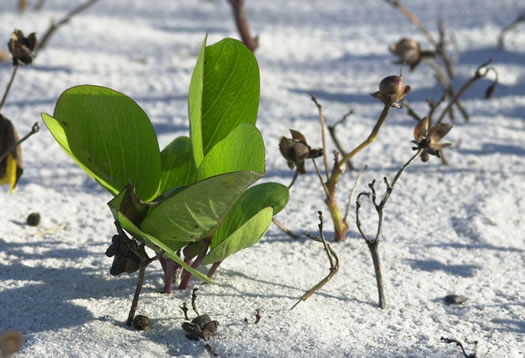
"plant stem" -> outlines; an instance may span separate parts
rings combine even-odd
[[[389,111],[392,106],[385,104],[383,110],[378,119],[371,133],[366,140],[345,156],[338,162],[337,166],[342,167],[344,163],[351,159],[355,155],[375,140],[377,136],[382,125],[387,117]],[[330,180],[338,181],[339,177],[335,178],[332,176]]]
[[[27,139],[34,134],[36,134],[40,129],[38,122],[35,122],[32,127],[31,131],[27,134],[21,139],[8,148],[7,149],[4,153],[0,154],[0,162],[2,162],[5,158],[10,153],[18,146]]]
[[[222,262],[223,261],[220,261],[213,264],[208,272],[207,276],[211,279],[212,277],[215,273]]]
[[[201,247],[199,252],[197,256],[191,265],[191,267],[197,269],[200,265],[202,261],[202,260],[206,254],[208,249],[211,242],[211,237],[210,237],[203,239],[203,246]],[[179,285],[178,289],[185,289],[188,287],[190,280],[191,282],[192,275],[191,273],[185,270],[183,270],[181,281]]]
[[[19,67],[18,63],[13,66],[13,70],[11,76],[11,77],[5,90],[4,94],[0,103],[0,110],[1,110],[6,100],[8,94],[10,90],[15,77],[17,72],[18,67]]]
[[[384,287],[381,265],[378,247],[379,247],[379,240],[373,241],[366,241],[368,247],[371,254],[374,267],[375,274],[378,292],[379,306],[383,310],[386,306],[386,301]]]
[[[291,237],[295,239],[298,238],[298,235],[293,232],[285,226],[274,217],[273,216],[272,221],[279,229],[280,229],[285,233]]]
[[[234,17],[237,28],[244,44],[253,52],[258,48],[258,37],[252,37],[246,14],[245,7],[245,0],[230,0],[232,7]]]
[[[142,262],[141,261],[139,268],[139,270],[137,284],[134,296],[128,317],[126,324],[126,325],[131,326],[135,315],[138,302],[141,291],[143,284],[145,274],[145,270],[147,266],[148,265]]]
[[[315,95],[311,95],[312,100],[315,104],[318,109],[321,126],[322,143],[323,151],[323,157],[325,168],[325,173],[328,180],[329,170],[327,154],[326,135],[326,127],[323,113],[321,104],[316,99]]]
[[[34,57],[36,57],[36,54],[46,46],[49,40],[54,33],[62,26],[70,21],[72,17],[78,14],[97,2],[99,0],[89,0],[84,3],[80,5],[72,10],[63,18],[57,22],[52,22],[50,26],[46,31],[42,37],[42,38],[37,44],[36,48],[34,52]]]

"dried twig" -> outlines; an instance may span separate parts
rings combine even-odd
[[[301,301],[305,301],[316,292],[323,287],[326,283],[332,279],[339,269],[339,259],[336,253],[326,241],[323,232],[323,219],[322,212],[318,211],[320,223],[318,224],[320,235],[320,239],[305,233],[305,235],[314,240],[323,243],[324,249],[328,257],[330,264],[330,270],[329,274],[312,288],[299,298],[298,302],[294,304],[291,308],[292,311]]]
[[[289,236],[295,239],[299,238],[297,237],[299,236],[285,226],[274,217],[273,216],[272,220],[275,225],[285,233]]]
[[[452,343],[455,344],[460,347],[462,351],[465,358],[477,358],[477,351],[478,341],[474,341],[474,352],[471,354],[467,354],[461,342],[455,339],[451,339],[443,337],[441,337],[440,340],[448,344]]]
[[[234,17],[237,28],[245,45],[253,52],[258,48],[258,36],[253,37],[250,30],[245,9],[245,0],[230,0],[232,7]]]
[[[315,104],[318,110],[321,126],[322,143],[323,151],[323,156],[325,168],[325,173],[328,181],[329,174],[329,170],[327,152],[326,138],[325,131],[326,133],[325,126],[325,122],[321,104],[318,102],[316,96],[312,94],[311,97],[312,100]]]
[[[183,311],[184,315],[185,318],[183,319],[188,320],[190,320],[188,314],[189,308],[188,310],[187,306],[185,301],[183,304],[183,306],[179,306],[179,308]]]
[[[359,183],[361,177],[364,172],[367,168],[369,166],[365,166],[363,171],[359,172],[355,180],[352,188],[350,193],[346,208],[344,218],[343,216],[343,221],[346,222],[347,218],[348,217],[351,205],[352,200],[353,202],[353,196],[354,198],[355,191]]]
[[[432,44],[437,45],[438,43],[432,35],[424,26],[418,18],[405,7],[398,1],[390,0],[385,0],[386,2],[395,7],[412,22],[417,26],[419,30],[423,33]]]
[[[349,116],[353,114],[353,110],[351,108],[347,113],[343,115],[343,117],[332,125],[327,127],[330,135],[339,152],[340,152],[344,157],[347,153],[342,146],[336,134],[336,127],[340,124],[344,123]],[[347,163],[347,164],[350,170],[354,170],[355,169],[350,159]]]
[[[499,50],[504,49],[504,36],[521,22],[525,22],[525,14],[521,14],[523,15],[518,16],[515,20],[504,28],[501,32],[498,37],[498,46]]]
[[[260,309],[256,309],[255,319],[254,324],[258,324],[262,317],[260,313]]]
[[[443,111],[438,119],[437,123],[441,123],[446,115],[451,109],[454,104],[458,103],[459,99],[472,84],[478,80],[487,76],[490,71],[494,71],[496,78],[492,84],[487,89],[485,97],[487,98],[491,96],[498,81],[498,74],[494,67],[490,66],[492,59],[491,59],[485,63],[479,66],[476,71],[472,78],[470,78],[456,94],[449,102],[447,106]]]
[[[18,146],[26,140],[31,136],[39,132],[40,128],[38,124],[38,122],[35,122],[32,127],[31,131],[18,141],[9,147],[4,153],[0,154],[0,162],[2,162],[5,158],[10,153]]]
[[[200,289],[197,288],[194,288],[192,291],[192,297],[191,301],[192,305],[192,308],[197,315],[199,316],[200,314],[197,308],[196,302],[197,296],[196,292]]]
[[[88,8],[97,2],[99,0],[89,0],[75,8],[68,13],[60,20],[56,22],[52,21],[51,25],[44,34],[41,39],[37,44],[35,51],[35,56],[36,58],[36,53],[45,48],[49,40],[56,31],[62,26],[66,24],[76,15],[80,13]]]
[[[0,103],[0,111],[3,106],[9,93],[13,82],[17,72],[19,66],[17,62],[16,64],[14,64],[12,73],[9,81],[4,92],[2,99]]]
[[[386,304],[380,259],[378,247],[382,233],[384,218],[384,208],[394,188],[394,187],[401,175],[406,169],[410,165],[424,152],[420,148],[403,166],[398,172],[390,185],[386,176],[384,179],[386,190],[379,204],[377,201],[377,197],[374,185],[375,185],[375,180],[369,184],[370,192],[362,192],[357,196],[356,205],[356,223],[358,230],[365,241],[370,251],[372,257],[375,273],[379,299],[379,304],[380,308],[385,308]],[[370,197],[378,215],[378,225],[375,237],[369,238],[363,231],[360,219],[361,197],[363,196]]]

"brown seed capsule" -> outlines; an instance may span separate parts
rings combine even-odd
[[[393,107],[400,108],[400,104],[396,103],[403,99],[410,91],[411,87],[407,85],[401,77],[396,75],[386,77],[380,82],[379,87],[379,91],[372,94],[372,95],[380,100],[385,104]]]
[[[0,336],[0,357],[8,357],[14,353],[20,350],[23,344],[23,336],[20,332],[14,331],[7,331]]]
[[[33,52],[36,46],[36,37],[35,33],[32,33],[25,38],[23,31],[16,29],[12,34],[8,43],[8,48],[12,55],[13,59],[13,65],[24,64],[22,65],[30,64],[33,59]]]
[[[399,57],[399,59],[396,63],[409,65],[413,70],[421,60],[421,51],[419,43],[414,40],[406,38],[404,38],[389,47],[389,49],[391,52]]]
[[[149,317],[142,315],[137,315],[134,319],[132,323],[134,328],[140,331],[150,328],[151,324]]]
[[[40,222],[41,218],[40,214],[38,212],[34,212],[30,214],[29,214],[26,220],[27,225],[32,226],[38,226]]]

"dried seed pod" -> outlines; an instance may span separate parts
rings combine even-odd
[[[421,50],[420,46],[418,42],[412,39],[404,38],[389,47],[389,49],[391,52],[399,57],[399,60],[395,62],[398,64],[405,64],[409,65],[412,70],[418,65],[422,58],[421,54]]]
[[[19,351],[23,344],[23,336],[20,332],[14,331],[7,331],[0,335],[0,357],[7,357],[11,356],[15,352]]]
[[[38,212],[34,212],[30,214],[29,214],[26,220],[27,225],[32,226],[38,226],[40,222],[41,218],[40,214]]]
[[[379,87],[379,91],[372,94],[372,95],[380,100],[385,104],[396,108],[400,108],[400,104],[396,103],[403,99],[410,91],[411,87],[405,83],[403,79],[400,76],[395,75],[386,77],[380,82]]]
[[[142,331],[150,328],[151,324],[151,320],[147,316],[143,315],[137,315],[134,319],[132,323],[134,328],[140,331]]]
[[[37,41],[35,33],[32,33],[25,38],[23,31],[16,29],[11,35],[8,43],[8,47],[13,59],[13,65],[23,64],[24,65],[32,63],[33,57],[33,52],[36,46]]]

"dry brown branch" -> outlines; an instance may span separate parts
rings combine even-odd
[[[525,14],[518,16],[515,20],[504,28],[501,32],[498,37],[498,48],[500,49],[504,49],[504,36],[521,22],[525,22]]]
[[[289,236],[295,239],[298,238],[298,235],[296,234],[281,223],[274,217],[273,216],[272,220],[275,225],[281,230]]]
[[[312,94],[311,97],[312,100],[315,104],[318,110],[321,125],[322,143],[323,153],[323,157],[325,168],[325,173],[327,177],[328,181],[329,171],[327,153],[326,137],[325,132],[326,132],[325,127],[326,129],[324,117],[321,104],[318,102],[316,96]]]
[[[242,40],[245,45],[253,52],[258,48],[258,36],[253,37],[250,30],[245,9],[245,0],[230,0],[236,25]]]
[[[75,8],[68,13],[63,18],[56,22],[52,21],[50,27],[46,31],[39,42],[38,42],[37,46],[35,50],[35,56],[40,50],[44,49],[52,35],[62,26],[66,24],[76,15],[80,13],[88,8],[97,2],[99,0],[88,0],[88,1]]]
[[[331,126],[328,126],[328,131],[335,145],[338,150],[344,157],[347,153],[342,146],[336,134],[336,128],[339,124],[344,123],[349,116],[353,114],[353,110],[351,108],[343,117]],[[351,161],[349,160],[348,159],[347,165],[351,171],[355,169]]]
[[[385,0],[386,2],[395,7],[412,22],[417,26],[419,30],[423,33],[432,44],[437,45],[438,43],[432,35],[424,26],[418,18],[405,7],[398,1],[390,0]]]
[[[320,242],[322,242],[330,264],[330,270],[329,274],[312,288],[299,298],[298,302],[294,304],[291,308],[292,311],[300,302],[305,301],[316,292],[323,287],[326,283],[332,279],[334,275],[338,272],[339,268],[339,259],[336,253],[326,241],[323,232],[323,219],[322,212],[318,211],[320,223],[318,224],[320,235],[320,239],[305,233],[305,235],[314,240]]]

